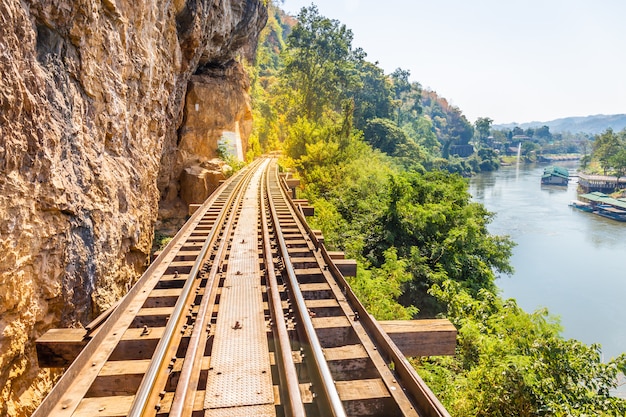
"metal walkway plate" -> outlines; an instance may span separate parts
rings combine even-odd
[[[245,195],[241,214],[234,232],[225,280],[220,299],[210,366],[208,373],[204,407],[206,416],[216,417],[227,416],[275,416],[273,385],[271,379],[269,353],[267,338],[267,328],[264,312],[258,250],[258,211],[257,192],[260,180],[260,172],[252,179],[251,184]]]

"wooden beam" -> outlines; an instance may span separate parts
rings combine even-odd
[[[324,239],[323,234],[321,230],[313,229],[312,231],[314,234],[317,240],[320,244],[324,244]]]
[[[315,210],[313,206],[305,205],[299,205],[300,208],[304,216],[311,217],[315,215]]]
[[[300,184],[300,180],[296,178],[286,178],[285,180],[287,185],[290,189],[297,188]]]
[[[189,204],[188,211],[188,215],[190,216],[194,214],[201,206],[201,204]]]
[[[382,328],[390,337],[404,355],[408,357],[415,356],[428,356],[451,355],[455,355],[457,329],[448,319],[423,319],[421,320],[404,320],[382,321],[379,322]]]
[[[341,259],[345,259],[345,253],[341,251],[327,251],[328,255],[329,255],[330,259],[334,260]]]
[[[332,261],[337,267],[341,273],[345,277],[355,277],[357,273],[357,264],[356,260],[350,259],[336,259]]]
[[[89,340],[86,329],[50,329],[35,342],[39,366],[43,368],[64,368],[70,365],[82,350]]]

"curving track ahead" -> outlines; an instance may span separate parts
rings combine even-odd
[[[275,158],[260,159],[225,183],[196,212],[124,298],[117,305],[87,328],[86,345],[33,416],[412,416],[449,416],[376,322],[359,303],[316,234],[307,226],[302,209],[289,198],[287,185],[278,172]]]

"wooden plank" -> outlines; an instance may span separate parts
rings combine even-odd
[[[297,270],[294,266],[294,270],[297,277],[298,282],[302,285],[313,283],[325,283],[325,279],[322,271],[319,267],[298,269]]]
[[[332,262],[337,266],[337,267],[343,276],[348,277],[355,277],[357,273],[357,264],[356,260],[350,259],[337,259]]]
[[[338,346],[324,349],[324,354],[335,381],[376,378],[380,376],[363,345],[359,344],[352,344],[350,345]]]
[[[382,328],[389,336],[405,356],[424,356],[455,355],[457,329],[448,319],[424,319],[422,320],[405,320],[383,321],[379,322]]]
[[[316,317],[312,318],[313,325],[317,329],[331,328],[344,327],[351,327],[351,324],[348,318],[344,316],[334,316],[332,317]]]
[[[309,248],[305,246],[306,247],[299,247],[289,248],[288,251],[290,258],[300,257],[303,256],[307,256],[312,253],[310,249]]]
[[[111,354],[109,359],[114,361],[125,360],[141,360],[151,358],[158,343],[164,332],[164,327],[159,327],[155,328],[148,328],[145,332],[143,328],[129,328],[122,336],[116,348]]]
[[[74,360],[86,345],[89,340],[86,329],[51,329],[35,341],[39,366],[43,368],[61,368],[68,367]]]
[[[342,401],[350,401],[368,399],[385,398],[390,397],[389,391],[381,379],[367,379],[363,380],[336,381],[336,387]]]
[[[306,205],[302,205],[302,204],[299,206],[301,211],[304,216],[311,217],[315,215],[315,208],[312,206]]]
[[[97,397],[85,398],[81,400],[73,416],[82,416],[86,417],[101,416],[107,417],[120,416],[126,416],[130,410],[134,396],[114,396],[112,397]]]
[[[316,268],[319,272],[319,264],[317,258],[310,256],[303,257],[298,257],[291,260],[294,269],[301,269]]]
[[[383,380],[379,378],[367,379],[343,381],[336,381],[336,385],[347,415],[367,417],[372,416],[391,416],[393,415],[414,416],[418,415],[413,408],[401,411],[398,407]],[[399,385],[395,384],[389,388],[395,391],[401,390]]]
[[[189,216],[193,215],[202,205],[200,204],[189,204],[188,213]]]
[[[144,360],[128,361],[110,361],[105,364],[95,380],[87,392],[86,397],[107,397],[133,395],[137,392],[142,379],[150,364],[149,358]]]
[[[160,410],[159,415],[165,415],[169,414],[171,405],[173,400],[174,394],[173,392],[166,392],[162,400],[162,407]],[[194,396],[193,411],[203,411],[204,403],[204,399],[206,394],[204,390],[196,390]],[[193,416],[198,415],[204,415],[194,413]]]
[[[339,303],[334,299],[321,299],[317,300],[305,300],[305,303],[308,308],[334,308],[339,307]]]
[[[334,260],[338,260],[345,259],[345,253],[342,251],[327,251],[328,255],[329,255],[330,259]]]
[[[292,189],[298,187],[300,184],[300,180],[295,178],[289,178],[285,179],[287,186]]]
[[[347,359],[360,358],[367,358],[369,357],[364,347],[358,343],[354,345],[348,345],[331,348],[324,349],[324,355],[327,361],[338,361]]]
[[[173,313],[174,307],[156,307],[154,308],[142,308],[137,314],[137,316],[169,316]]]

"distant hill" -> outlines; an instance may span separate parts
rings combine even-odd
[[[610,127],[615,131],[620,131],[626,128],[626,114],[619,114],[617,115],[596,115],[581,117],[574,117],[562,118],[545,122],[540,122],[536,121],[525,123],[513,123],[497,125],[492,126],[496,129],[512,129],[517,126],[523,129],[541,127],[545,125],[549,127],[552,133],[562,133],[562,132],[595,134],[601,133]]]

